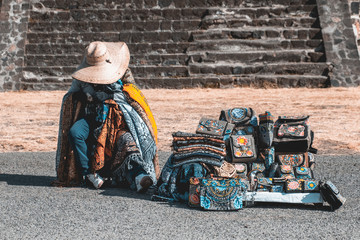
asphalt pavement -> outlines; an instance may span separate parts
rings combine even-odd
[[[212,212],[189,208],[185,203],[171,203],[150,201],[151,191],[145,194],[139,194],[128,189],[110,188],[98,190],[86,188],[59,188],[50,186],[51,181],[55,180],[55,152],[30,153],[0,153],[0,239],[360,239],[360,155],[342,156],[316,156],[317,165],[315,169],[315,176],[319,179],[329,179],[337,186],[343,196],[347,198],[345,205],[333,213],[326,204],[322,206],[295,204],[284,204],[258,203],[251,207],[232,212]],[[160,152],[160,165],[163,166],[170,153]]]

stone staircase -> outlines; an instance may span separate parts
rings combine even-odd
[[[62,1],[40,1],[31,9],[27,39],[25,61],[24,88],[35,89],[66,89],[71,82],[70,75],[81,61],[85,46],[92,41],[123,41],[128,44],[131,54],[130,67],[140,86],[146,88],[226,87],[237,86],[268,87],[324,87],[328,85],[328,71],[315,0],[238,0],[218,1],[214,0],[190,1],[144,1],[138,0],[128,4],[124,3],[116,4],[112,1],[105,1],[100,5],[87,3],[61,4]]]

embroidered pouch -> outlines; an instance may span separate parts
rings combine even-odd
[[[279,173],[278,176],[282,178],[288,179],[292,179],[295,178],[295,175],[292,167],[288,165],[280,165],[278,169],[279,169]]]
[[[271,114],[271,113],[267,111],[263,114],[260,114],[259,117],[259,129],[258,133],[259,139],[259,144],[261,148],[268,148],[272,146],[273,139],[274,125],[274,118]]]
[[[249,164],[251,165],[251,170],[259,170],[260,172],[264,172],[265,170],[265,165],[264,163],[254,162]]]
[[[219,136],[223,136],[227,130],[227,122],[225,121],[216,120],[203,117],[203,118],[200,119],[198,126],[196,130],[196,133],[201,134],[205,134]]]
[[[295,167],[295,172],[296,178],[301,179],[311,179],[315,178],[313,176],[312,170],[310,168],[302,167]]]
[[[270,178],[258,178],[257,181],[258,182],[257,187],[257,191],[270,191],[272,184],[272,179]]]
[[[253,136],[249,135],[240,135],[242,136],[236,135],[232,135],[230,138],[231,155],[233,164],[234,163],[239,162],[249,162],[254,161],[257,159],[257,155],[255,143]]]
[[[233,164],[236,170],[237,175],[241,178],[246,178],[248,170],[247,172],[247,164],[245,163],[235,163]]]
[[[265,167],[267,170],[270,169],[271,165],[274,163],[275,159],[275,151],[274,147],[269,147],[271,148],[266,148],[264,151],[264,159]]]
[[[273,184],[275,185],[271,185],[270,190],[270,192],[283,192],[284,186],[284,184]]]
[[[306,192],[319,192],[319,181],[315,180],[304,180],[303,185],[303,191]]]
[[[287,193],[291,193],[302,192],[303,188],[302,185],[303,187],[302,181],[304,180],[298,179],[288,179],[285,183],[285,190]]]
[[[208,210],[240,210],[243,206],[243,190],[241,180],[237,178],[200,178],[200,205],[203,209]]]
[[[309,116],[301,116],[297,117],[285,116],[279,116],[278,120],[274,123],[274,135],[273,144],[275,148],[276,152],[297,153],[302,153],[306,152],[311,149],[311,146],[313,138],[313,134],[310,129],[309,120]]]
[[[296,167],[303,166],[307,167],[308,165],[308,160],[307,153],[301,153],[299,154],[280,154],[276,156],[277,161],[282,165],[288,165],[292,167]]]
[[[255,114],[254,110],[251,108],[245,108],[239,107],[241,108],[235,108],[224,110],[221,111],[220,117],[219,119],[237,125],[235,126],[244,125],[249,125],[252,118]]]
[[[189,179],[189,184],[190,182],[189,189],[189,194],[188,205],[191,207],[200,207],[200,183],[199,178],[193,177]]]
[[[329,203],[330,206],[333,211],[339,208],[346,202],[346,198],[342,196],[337,188],[331,181],[327,180],[328,181],[322,181],[319,183],[320,187],[320,191],[321,195],[326,202]]]

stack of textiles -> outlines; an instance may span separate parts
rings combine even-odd
[[[173,153],[172,157],[173,161],[173,166],[182,165],[185,163],[191,163],[195,162],[208,164],[220,167],[225,160],[226,154],[226,149],[225,142],[222,136],[214,136],[202,134],[196,134],[180,132],[172,133],[173,139],[173,145],[172,143]]]
[[[165,164],[162,170],[153,199],[154,200],[179,201],[188,201],[189,182],[191,177],[195,177],[199,178],[208,176],[211,174],[217,174],[229,171],[225,161],[226,153],[226,147],[222,136],[213,136],[202,134],[196,134],[180,132],[172,133],[173,139],[173,145],[172,143],[173,152]]]

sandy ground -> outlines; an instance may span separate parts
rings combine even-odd
[[[319,154],[360,154],[360,88],[302,89],[265,89],[233,88],[231,89],[191,89],[179,90],[157,89],[146,89],[142,91],[147,98],[157,122],[159,134],[159,150],[164,151],[170,151],[171,139],[171,133],[177,131],[195,132],[197,124],[202,116],[218,118],[221,110],[236,107],[252,107],[258,114],[269,110],[274,116],[285,115],[310,115],[311,124],[315,134],[314,146],[319,149]],[[55,151],[57,143],[58,121],[62,97],[66,93],[62,91],[48,91],[32,92],[23,91],[19,92],[0,92],[0,152],[21,152]]]

